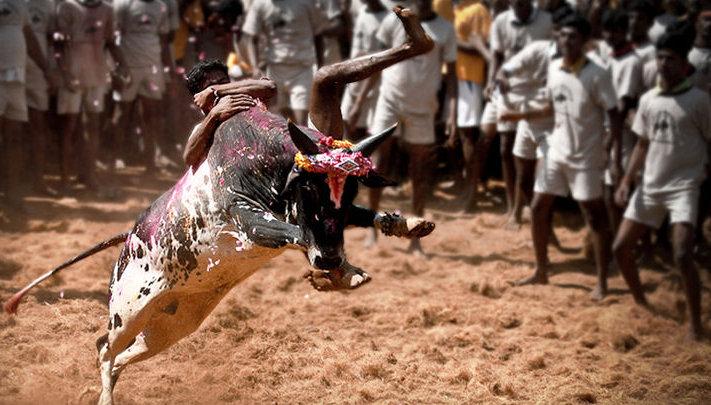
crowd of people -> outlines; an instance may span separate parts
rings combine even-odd
[[[638,304],[647,304],[636,267],[638,252],[650,249],[652,230],[659,241],[670,240],[675,264],[683,279],[688,302],[692,337],[702,338],[700,279],[692,255],[705,247],[701,229],[711,209],[708,156],[711,140],[711,3],[707,0],[538,0],[112,0],[0,0],[0,96],[1,188],[8,206],[19,206],[30,185],[34,192],[55,195],[71,193],[74,178],[91,190],[101,190],[97,169],[105,176],[130,164],[141,164],[149,174],[161,166],[198,166],[219,123],[262,100],[271,110],[332,136],[357,140],[398,123],[397,135],[379,148],[374,162],[383,174],[412,181],[412,210],[421,217],[436,183],[437,152],[444,149],[463,211],[478,212],[491,146],[500,145],[499,160],[504,183],[507,227],[519,228],[525,206],[530,206],[535,273],[515,284],[548,283],[548,244],[557,242],[551,221],[555,197],[571,197],[580,205],[599,277],[592,298],[605,298],[609,267],[618,267]],[[412,9],[429,39],[428,48],[408,49],[413,33],[391,9],[396,6]],[[45,182],[50,150],[56,150],[59,186],[51,189]],[[372,189],[367,197],[372,209],[378,209],[383,189]],[[206,114],[190,134],[191,112],[199,110]],[[340,66],[342,76],[324,73],[327,66]],[[184,79],[195,99],[190,111]],[[423,254],[418,240],[412,240],[411,252]]]

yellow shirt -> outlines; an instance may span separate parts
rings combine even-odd
[[[453,7],[452,0],[432,0],[432,9],[441,17],[446,20],[450,22],[454,22],[454,11]]]
[[[455,31],[458,39],[466,43],[472,33],[476,33],[485,41],[487,40],[491,24],[491,17],[488,10],[484,4],[477,0],[463,0],[455,7],[454,12],[455,16],[454,21]],[[472,55],[458,50],[456,69],[458,79],[472,81],[482,86],[485,81],[486,61],[481,55]]]

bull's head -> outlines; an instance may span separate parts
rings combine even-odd
[[[299,225],[303,232],[308,248],[307,255],[312,266],[319,269],[328,270],[337,268],[343,264],[345,260],[343,249],[343,232],[346,225],[352,203],[357,194],[358,182],[370,187],[383,187],[392,184],[376,172],[368,156],[395,131],[395,126],[363,140],[355,145],[327,137],[316,142],[298,127],[290,122],[288,128],[292,140],[298,151],[293,168],[289,174],[283,193],[290,203],[288,215],[291,221]]]

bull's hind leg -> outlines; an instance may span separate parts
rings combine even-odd
[[[197,329],[229,290],[229,288],[224,288],[217,291],[210,291],[185,295],[179,294],[172,295],[163,301],[165,303],[159,310],[155,311],[143,330],[137,335],[133,344],[116,356],[111,372],[112,384],[115,384],[121,372],[127,365],[145,360],[161,352]]]
[[[112,286],[113,298],[109,305],[109,330],[105,339],[100,339],[97,343],[99,351],[99,358],[102,387],[99,404],[104,405],[113,404],[112,394],[115,381],[112,377],[112,372],[115,360],[118,354],[122,352],[133,343],[137,336],[145,327],[155,312],[159,310],[165,294],[156,292],[152,295],[140,295],[138,289],[143,287],[139,284],[126,281],[129,277],[124,274],[124,278]],[[116,291],[123,291],[118,297]],[[161,291],[155,287],[154,291]]]

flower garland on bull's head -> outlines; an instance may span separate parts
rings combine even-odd
[[[301,170],[305,172],[327,174],[327,181],[330,191],[330,198],[337,208],[341,208],[341,200],[347,176],[354,176],[362,180],[375,177],[375,168],[372,162],[368,157],[378,146],[394,132],[396,125],[380,133],[367,138],[355,145],[348,141],[338,140],[331,137],[324,137],[315,142],[305,133],[289,120],[288,127],[290,135],[298,151],[294,158],[295,170]],[[322,152],[319,145],[327,149]],[[287,179],[287,185],[291,182]],[[385,185],[382,181],[380,185]]]

